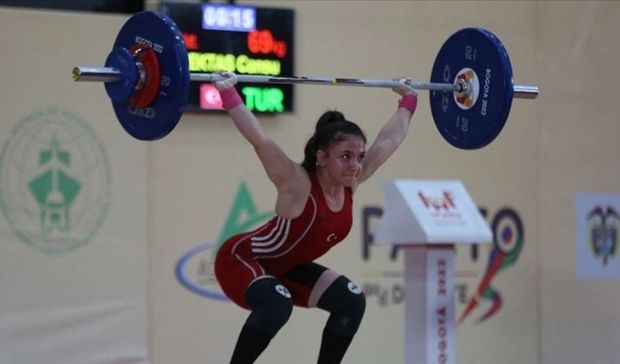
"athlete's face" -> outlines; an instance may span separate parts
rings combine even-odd
[[[360,176],[365,155],[365,144],[362,138],[354,135],[345,135],[343,140],[337,142],[332,144],[325,150],[320,150],[317,154],[318,162],[322,169],[326,172],[337,182],[347,187],[351,187],[355,185],[359,176]]]

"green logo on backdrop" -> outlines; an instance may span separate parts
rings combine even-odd
[[[26,244],[48,255],[59,255],[67,253],[89,242],[99,229],[105,219],[109,206],[111,191],[111,174],[106,152],[100,140],[89,125],[67,111],[51,109],[32,113],[20,121],[11,132],[0,153],[0,206],[3,216],[16,236]]]

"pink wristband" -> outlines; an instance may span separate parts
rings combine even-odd
[[[219,91],[220,97],[222,101],[222,106],[224,110],[228,110],[232,109],[241,104],[243,104],[243,102],[237,91],[235,87],[230,87]]]
[[[401,97],[398,105],[400,109],[402,107],[408,110],[413,114],[415,112],[417,105],[417,95],[408,94]]]

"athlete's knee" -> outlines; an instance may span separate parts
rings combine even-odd
[[[246,293],[246,302],[251,306],[252,311],[245,324],[257,332],[261,332],[271,337],[273,337],[288,320],[292,312],[293,303],[289,291],[278,280],[270,278],[263,278],[253,283],[248,289]]]
[[[365,311],[366,303],[365,296],[360,288],[343,276],[338,277],[325,292],[319,300],[317,306],[325,310],[329,311],[331,315],[327,325],[330,330],[339,335],[352,335],[356,333],[361,323]]]

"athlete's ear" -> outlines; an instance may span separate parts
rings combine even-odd
[[[328,156],[326,152],[324,150],[320,149],[319,151],[318,149],[316,153],[317,167],[323,167],[325,164],[328,158]]]

